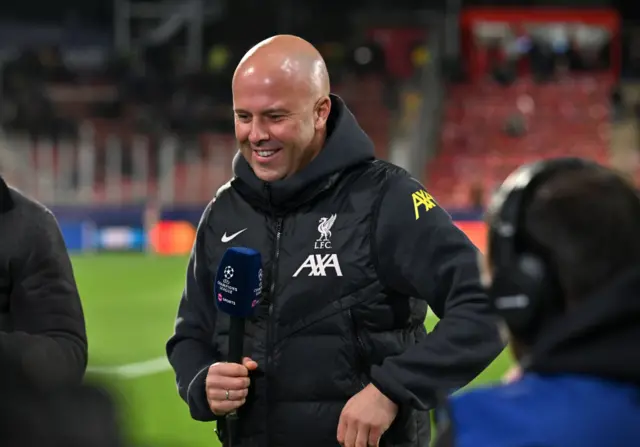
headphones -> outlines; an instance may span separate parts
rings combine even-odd
[[[564,308],[564,300],[557,276],[545,258],[532,247],[523,228],[524,213],[534,193],[542,183],[559,173],[572,170],[596,170],[601,173],[605,168],[594,162],[578,158],[557,158],[539,161],[520,167],[508,177],[493,196],[489,208],[491,219],[489,223],[489,260],[494,273],[492,283],[488,290],[491,307],[504,321],[512,334],[525,342],[532,342],[549,319],[560,314]]]

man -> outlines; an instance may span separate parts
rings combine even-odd
[[[21,364],[26,374],[31,374],[36,382],[42,386],[61,386],[80,383],[83,378],[87,361],[87,340],[83,312],[70,261],[60,230],[54,217],[48,209],[7,185],[0,176],[0,363]]]
[[[441,420],[442,434],[436,444],[440,447],[569,447],[636,446],[640,437],[640,300],[640,200],[634,188],[610,169],[578,159],[556,159],[525,166],[510,176],[496,194],[488,213],[490,227],[488,261],[483,265],[485,280],[496,309],[502,316],[511,335],[511,348],[522,369],[522,375],[512,374],[511,383],[463,393],[453,398]]]
[[[220,190],[206,209],[199,225],[173,337],[167,343],[167,354],[176,373],[179,391],[196,421],[222,421],[227,413],[237,408],[239,421],[235,438],[241,446],[361,446],[382,443],[388,446],[422,446],[428,444],[430,427],[429,410],[434,406],[434,389],[464,387],[504,349],[480,283],[475,248],[421,185],[400,168],[374,158],[374,146],[340,98],[329,93],[329,78],[322,58],[308,42],[293,36],[274,36],[251,49],[238,65],[232,82],[236,135],[241,151],[234,161],[235,178]],[[262,252],[264,267],[264,299],[246,328],[246,358],[242,365],[226,363],[230,318],[216,311],[212,287],[219,260],[229,245],[251,247]],[[441,319],[437,328],[427,336],[423,326],[428,304]],[[218,424],[221,438],[228,443],[225,424]]]

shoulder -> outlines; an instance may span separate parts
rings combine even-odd
[[[386,185],[402,179],[404,179],[408,181],[412,179],[408,171],[394,164],[384,160],[374,159],[363,164],[356,172],[360,173],[361,177],[374,182],[377,184]]]
[[[232,192],[232,182],[236,179],[231,179],[222,185],[218,188],[214,195],[214,197],[210,203],[210,205],[218,199],[218,198],[227,196],[228,195]]]
[[[233,188],[231,188],[232,182],[234,180],[230,180],[219,187],[216,191],[213,198],[209,202],[205,207],[202,214],[200,224],[208,222],[211,217],[213,213],[214,208],[220,208],[224,202],[233,192]]]
[[[439,206],[436,199],[419,180],[413,177],[406,171],[393,165],[382,167],[386,174],[381,181],[383,185],[378,196],[376,211],[378,218],[384,221],[393,221],[395,225],[418,224],[422,226],[427,222],[431,225],[436,224],[449,226],[452,222],[449,214]]]
[[[49,208],[35,199],[12,187],[8,187],[7,191],[13,206],[0,217],[1,227],[0,232],[11,234],[10,238],[3,238],[2,245],[7,255],[22,262],[31,261],[40,262],[42,256],[61,253],[66,250],[62,234],[57,219]]]
[[[409,197],[411,204],[414,197],[419,200],[427,201],[430,207],[435,206],[435,200],[419,180],[415,178],[405,169],[387,161],[375,159],[364,164],[358,169],[354,171],[352,175],[378,191],[377,196],[377,202],[388,201],[394,201],[399,198],[404,197]]]
[[[57,229],[57,221],[51,210],[46,206],[37,200],[12,187],[8,187],[9,196],[13,204],[12,212],[17,220],[16,224],[20,224],[23,229],[30,231],[36,231],[44,227],[49,228],[53,227]]]

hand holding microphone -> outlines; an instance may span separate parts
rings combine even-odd
[[[250,383],[249,372],[255,370],[258,366],[256,362],[250,359],[245,357],[241,364],[218,362],[209,367],[208,373],[206,379],[206,388],[207,398],[210,407],[213,413],[218,416],[222,416],[235,410],[245,403]]]
[[[247,357],[243,358],[243,348],[245,319],[250,317],[262,297],[262,260],[259,252],[248,248],[238,247],[231,247],[224,253],[217,272],[214,289],[216,305],[220,311],[230,316],[228,356],[227,362],[218,362],[210,366],[206,380],[206,393],[210,408],[214,414],[232,419],[237,417],[236,410],[245,403],[250,383],[249,372],[255,370],[258,366],[256,362]]]

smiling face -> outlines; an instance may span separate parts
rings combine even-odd
[[[302,169],[318,154],[324,141],[327,121],[332,103],[324,89],[322,74],[326,69],[321,58],[310,57],[293,47],[302,45],[298,40],[275,38],[268,43],[257,46],[243,59],[235,73],[232,87],[235,122],[235,133],[241,153],[250,165],[257,177],[264,181],[271,182],[285,178]]]
[[[251,166],[257,177],[264,181],[270,182],[284,178],[298,171],[312,160],[322,147],[318,142],[318,135],[322,133],[325,120],[319,119],[319,115],[328,116],[330,102],[327,98],[316,103],[309,100],[310,95],[282,82],[275,81],[271,78],[247,77],[237,83],[234,92],[235,133],[242,154]]]

